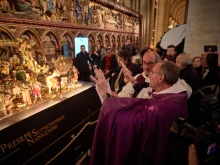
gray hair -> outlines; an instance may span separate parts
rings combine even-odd
[[[161,59],[157,52],[153,52],[155,53],[155,61],[159,62]]]
[[[180,70],[178,66],[173,62],[169,61],[161,61],[159,62],[163,63],[160,68],[161,72],[162,74],[163,72],[165,79],[164,77],[164,81],[168,84],[171,85],[175,84],[178,80],[180,75]]]
[[[183,66],[186,66],[192,64],[192,60],[189,54],[185,53],[181,53],[180,56],[179,54],[176,61],[179,62],[181,62]]]
[[[161,59],[157,52],[153,51],[148,51],[143,55],[145,56],[147,54],[154,54],[155,58],[155,62],[159,62]]]

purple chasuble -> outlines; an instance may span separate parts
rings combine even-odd
[[[145,99],[129,98],[114,98],[114,97],[105,99],[101,109],[98,122],[96,127],[92,150],[91,165],[159,165],[175,163],[181,158],[186,159],[178,161],[178,164],[182,164],[187,163],[187,147],[180,147],[184,145],[176,139],[170,132],[170,127],[172,122],[179,117],[187,118],[188,114],[187,107],[187,92],[183,92],[178,94],[153,94],[153,98],[149,100]],[[185,152],[181,149],[184,148]]]

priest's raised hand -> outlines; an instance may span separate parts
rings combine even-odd
[[[111,93],[111,91],[109,85],[109,79],[110,78],[106,79],[104,74],[101,69],[97,69],[97,67],[94,71],[96,76],[96,79],[95,77],[91,75],[90,77],[96,84],[96,88],[98,93],[103,100],[105,98],[105,94],[107,93]]]

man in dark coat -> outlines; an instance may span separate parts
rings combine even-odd
[[[200,88],[200,76],[196,69],[194,67],[193,69],[192,61],[190,55],[186,54],[187,53],[184,53],[180,54],[176,59],[176,61],[177,67],[178,65],[181,70],[180,71],[180,79],[184,79],[191,87],[194,93],[196,91]]]
[[[95,165],[99,164],[106,165],[140,165],[147,164],[151,165],[172,164],[186,164],[187,158],[187,153],[180,149],[180,143],[175,143],[177,142],[170,133],[170,126],[175,119],[179,117],[187,118],[187,93],[185,92],[176,93],[176,91],[170,91],[170,87],[177,82],[179,75],[179,70],[175,64],[171,62],[159,62],[154,67],[150,75],[150,86],[154,92],[150,94],[152,98],[150,99],[118,98],[111,97],[106,99],[104,94],[108,89],[103,73],[99,70],[95,70],[98,80],[92,77],[97,86],[97,89],[100,95],[104,100],[95,133],[92,151],[91,165]],[[174,70],[171,74],[170,70]],[[177,160],[181,157],[180,161]]]
[[[110,78],[112,74],[113,73],[117,70],[118,64],[116,56],[113,53],[112,55],[112,50],[111,48],[107,48],[106,51],[106,55],[102,58],[100,68],[104,73],[106,77],[106,78]]]
[[[200,75],[201,81],[201,87],[215,85],[217,82],[217,76],[216,67],[212,67],[208,66],[207,62],[207,58],[208,52],[204,53],[201,56],[201,65],[202,67]]]
[[[127,39],[126,42],[125,46],[122,47],[122,50],[127,50],[133,55],[131,56],[135,56],[137,54],[136,51],[135,47],[131,44],[131,39]]]
[[[81,45],[80,48],[81,48],[81,52],[77,54],[76,58],[75,65],[78,70],[79,74],[79,80],[81,81],[85,81],[89,82],[90,80],[90,72],[89,65],[91,64],[91,60],[90,60],[88,52],[85,50],[85,46],[83,45]]]

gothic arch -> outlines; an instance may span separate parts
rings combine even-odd
[[[9,29],[4,27],[5,26],[0,26],[0,32],[1,30],[0,35],[0,40],[10,39],[11,40],[15,39],[15,36],[11,33]]]
[[[60,36],[61,41],[63,40],[61,39],[65,36],[66,36],[68,41],[69,41],[71,48],[75,47],[74,46],[74,41],[73,43],[74,37],[70,32],[63,32]]]
[[[20,44],[12,42],[16,39],[15,38],[14,35],[11,33],[9,29],[2,26],[0,26],[0,40],[6,40],[10,42],[7,42],[2,45],[0,45],[2,47],[7,47],[8,51],[9,49],[9,54],[5,54],[6,56],[4,57],[9,58],[10,54],[18,53],[18,49],[19,45]]]
[[[113,51],[114,52],[116,52],[117,49],[116,38],[114,35],[111,35],[111,38],[110,38]]]
[[[62,50],[61,54],[65,56],[67,59],[71,57],[73,58],[74,57],[74,53],[73,51],[74,45],[73,38],[74,38],[72,34],[70,32],[67,31],[63,32],[60,36],[61,42],[61,46]]]
[[[41,42],[40,36],[39,36],[38,32],[34,29],[27,27],[21,30],[16,33],[16,38],[22,38],[26,36],[27,36],[29,40],[34,40],[36,42],[37,46],[37,47],[41,48],[42,47]]]
[[[101,50],[102,47],[104,47],[103,37],[99,32],[96,37],[97,43],[96,45],[99,45]]]
[[[55,32],[51,30],[49,30],[45,31],[42,35],[42,45],[45,57],[46,57],[49,62],[50,60],[51,62],[52,58],[56,58],[61,55],[62,51],[60,39],[56,34]]]
[[[112,46],[116,46],[117,45],[116,40],[116,36],[115,35],[111,35],[110,39],[111,37],[111,42]]]
[[[126,40],[129,39],[132,41],[132,39],[131,35],[127,35],[126,38]]]
[[[60,48],[60,41],[59,43],[60,39],[59,36],[52,30],[47,30],[42,34],[41,39],[42,37],[42,44],[43,44],[45,37],[45,36],[49,35],[49,36],[54,43],[56,47],[56,48]]]
[[[117,46],[120,47],[121,45],[121,36],[119,35],[117,35],[116,40]]]
[[[104,37],[105,38],[104,43],[105,46],[109,45],[113,46],[111,44],[109,35],[106,34]]]
[[[84,37],[82,33],[81,32],[77,32],[74,37]],[[73,41],[73,45],[74,45],[73,48],[75,48],[75,44],[74,46],[75,43],[74,42],[76,41]]]
[[[76,37],[83,37],[87,35],[85,35],[80,31],[76,33],[75,36]]]
[[[95,45],[95,39],[93,35],[91,34],[88,35],[89,41],[89,53],[92,53],[92,51]]]
[[[125,44],[128,37],[128,35],[126,34],[124,34],[124,40]]]

